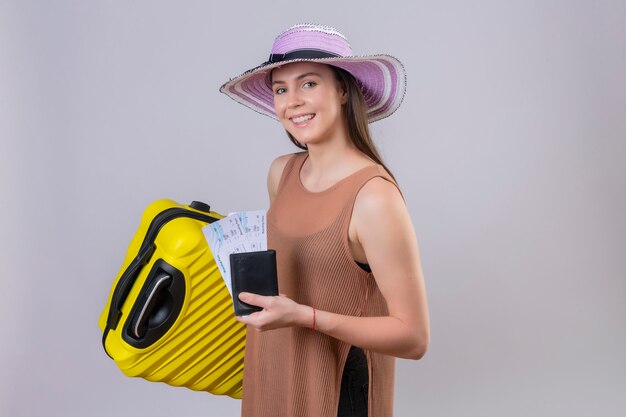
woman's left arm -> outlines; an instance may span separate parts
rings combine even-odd
[[[426,353],[430,338],[428,306],[417,241],[412,222],[403,199],[395,185],[381,178],[373,178],[361,189],[355,202],[352,217],[358,240],[362,246],[379,288],[386,301],[389,315],[381,317],[359,317],[347,316],[325,311],[315,310],[315,329],[352,345],[382,353],[404,358],[419,359]],[[311,327],[313,323],[313,307],[298,304],[284,296],[268,297],[243,293],[244,302],[261,306],[264,310],[239,320],[260,330],[291,326]]]

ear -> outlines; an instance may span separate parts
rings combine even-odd
[[[348,99],[348,94],[346,90],[344,88],[341,93],[341,104],[344,105],[347,103]]]
[[[340,97],[340,101],[341,105],[345,105],[347,103],[348,99],[348,89],[346,83],[343,81],[338,73],[335,73],[335,79],[337,91],[339,93]]]
[[[338,91],[340,95],[340,101],[342,105],[346,104],[348,100],[348,96],[347,89],[341,82],[338,82]]]

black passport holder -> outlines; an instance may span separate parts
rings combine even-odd
[[[274,296],[278,295],[277,271],[276,266],[276,253],[274,249],[263,251],[234,253],[230,255],[231,273],[231,279],[233,295],[233,303],[236,316],[247,315],[257,311],[262,311],[261,307],[251,305],[240,301],[238,297],[240,292],[248,292],[261,295],[270,296]]]

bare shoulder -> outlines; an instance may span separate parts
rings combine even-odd
[[[372,216],[381,215],[398,210],[406,210],[406,206],[403,198],[397,186],[393,183],[381,177],[375,177],[370,180],[362,187],[357,196],[354,207],[355,214],[362,214],[366,216]]]
[[[397,186],[393,183],[381,177],[375,177],[368,181],[360,190],[355,201],[352,216],[358,237],[360,241],[368,235],[375,236],[382,232],[388,233],[393,230],[397,230],[405,228],[412,224],[410,218],[404,199]]]
[[[279,182],[285,167],[287,163],[291,158],[295,154],[285,154],[287,155],[282,155],[274,159],[270,165],[268,174],[267,181],[268,192],[270,197],[270,201],[273,201],[278,189]]]

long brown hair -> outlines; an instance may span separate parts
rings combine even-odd
[[[329,65],[333,72],[336,79],[347,94],[348,98],[347,102],[342,108],[342,113],[347,125],[348,129],[349,138],[355,147],[385,169],[395,181],[395,177],[383,162],[370,134],[367,116],[368,107],[354,77],[348,72],[335,66]],[[307,146],[301,143],[292,135],[287,130],[286,132],[292,143],[300,149],[307,150]]]

